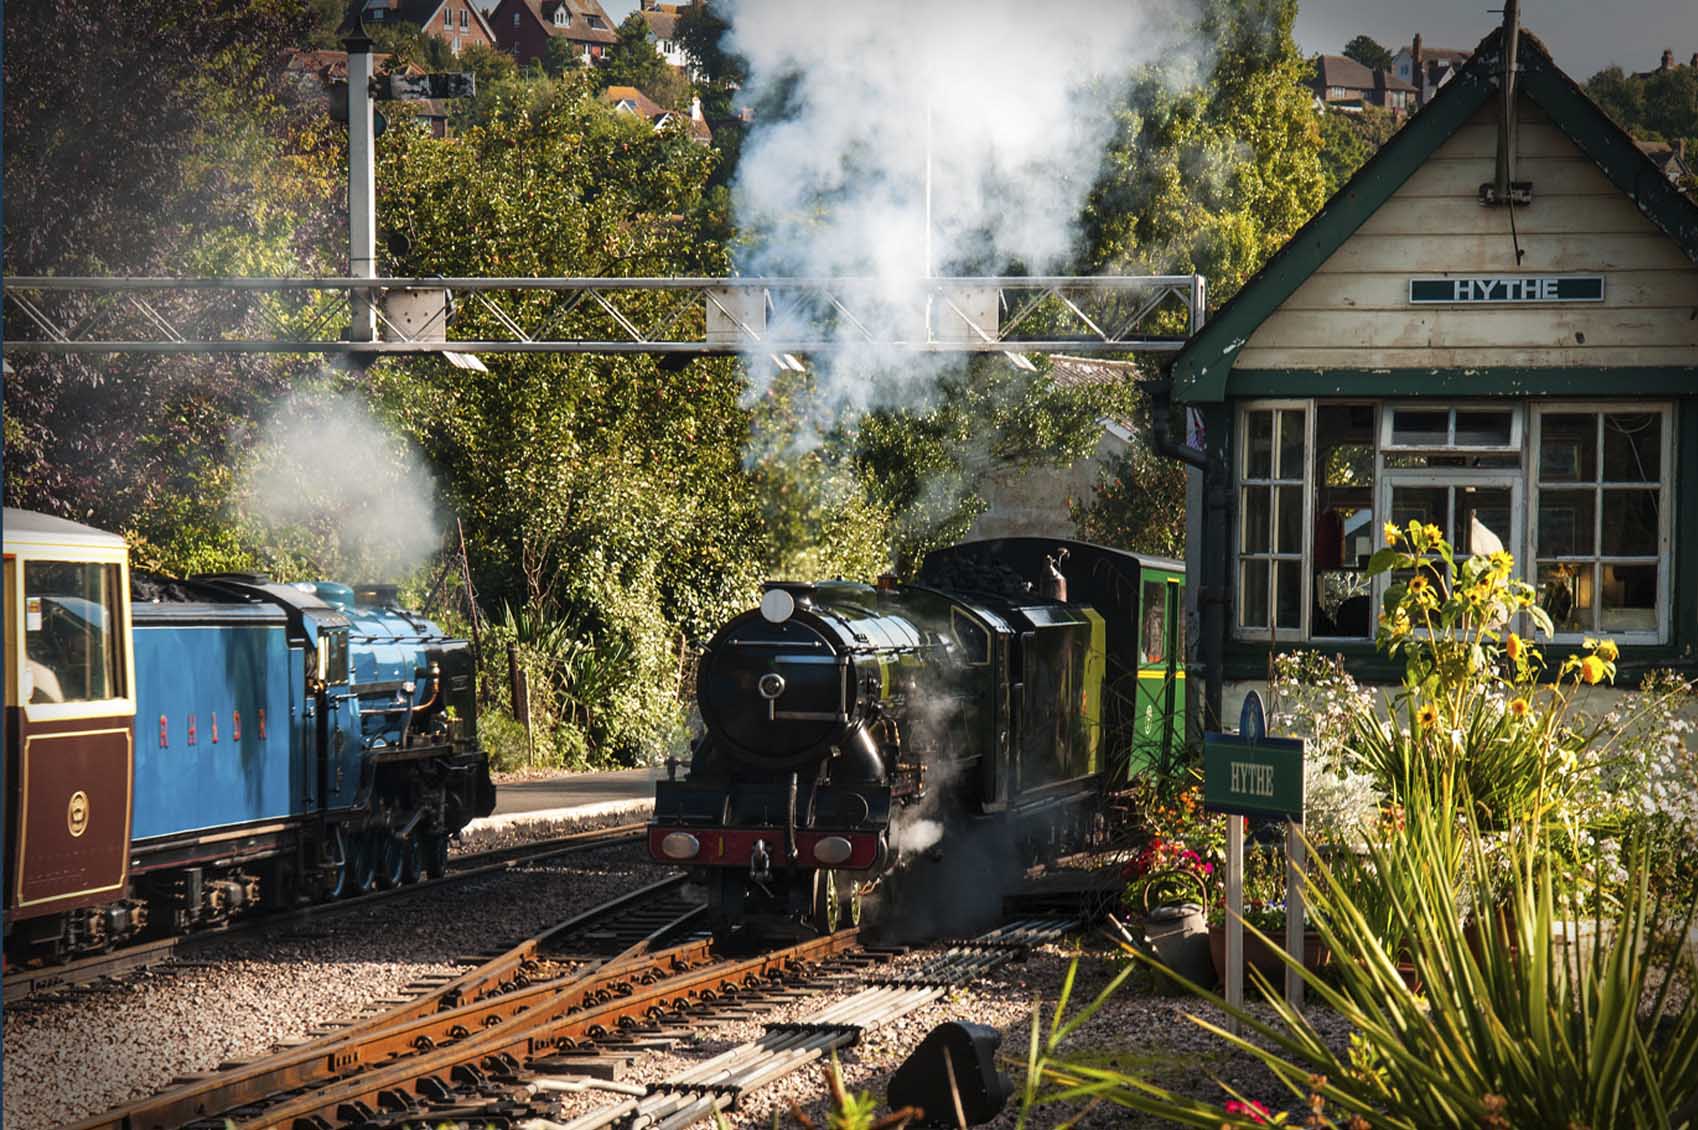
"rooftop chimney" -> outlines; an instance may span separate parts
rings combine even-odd
[[[1662,54],[1660,70],[1668,70],[1672,68],[1674,64],[1673,50],[1665,48]]]
[[[1426,83],[1424,69],[1422,36],[1418,33],[1413,38],[1411,50],[1412,64],[1411,80],[1416,92],[1416,101],[1418,106],[1424,105]]]

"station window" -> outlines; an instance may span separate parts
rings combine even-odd
[[[1242,629],[1294,633],[1303,629],[1303,576],[1308,409],[1301,404],[1253,408],[1243,412],[1240,451],[1239,624]]]
[[[1674,416],[1668,404],[1460,403],[1305,401],[1248,402],[1238,416],[1238,519],[1236,615],[1239,636],[1266,639],[1370,639],[1386,581],[1364,576],[1384,520],[1436,524],[1461,556],[1507,550],[1516,557],[1516,575],[1534,585],[1561,638],[1607,635],[1634,643],[1666,640],[1671,541],[1669,505]]]
[[[1669,541],[1667,494],[1670,414],[1666,407],[1633,405],[1616,407],[1541,406],[1536,415],[1536,498],[1533,511],[1539,601],[1560,632],[1576,635],[1600,634],[1653,641],[1660,638]]]
[[[1142,621],[1140,633],[1139,662],[1144,665],[1161,664],[1167,662],[1167,584],[1162,581],[1145,580],[1142,585]]]
[[[33,704],[86,702],[125,697],[121,655],[123,636],[118,600],[119,570],[116,565],[79,562],[29,562],[24,565],[24,621],[25,661],[21,674],[22,699]]]

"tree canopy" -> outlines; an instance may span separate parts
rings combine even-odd
[[[1343,55],[1373,70],[1389,68],[1393,60],[1393,53],[1369,36],[1364,34],[1355,36],[1343,47]]]
[[[1586,91],[1622,128],[1638,139],[1673,142],[1684,139],[1689,149],[1698,155],[1698,66],[1677,65],[1641,74],[1628,73],[1616,65],[1596,73],[1586,84]]]

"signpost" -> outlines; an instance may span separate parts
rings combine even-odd
[[[1243,849],[1245,816],[1276,817],[1286,821],[1286,951],[1298,962],[1303,961],[1304,917],[1301,882],[1306,862],[1304,844],[1297,830],[1303,819],[1304,793],[1303,769],[1304,741],[1266,737],[1265,718],[1259,694],[1251,690],[1243,704],[1238,735],[1208,732],[1204,737],[1204,806],[1207,811],[1229,813],[1227,845],[1227,918],[1225,936],[1227,1002],[1237,1006],[1243,1004]],[[1302,1005],[1303,983],[1295,966],[1286,967],[1285,997],[1295,1008]],[[1239,1031],[1235,1019],[1229,1026],[1235,1032]]]

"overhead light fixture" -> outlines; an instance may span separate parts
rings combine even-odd
[[[1022,353],[1005,351],[1004,355],[1016,368],[1029,373],[1036,373],[1038,370],[1036,365]]]

